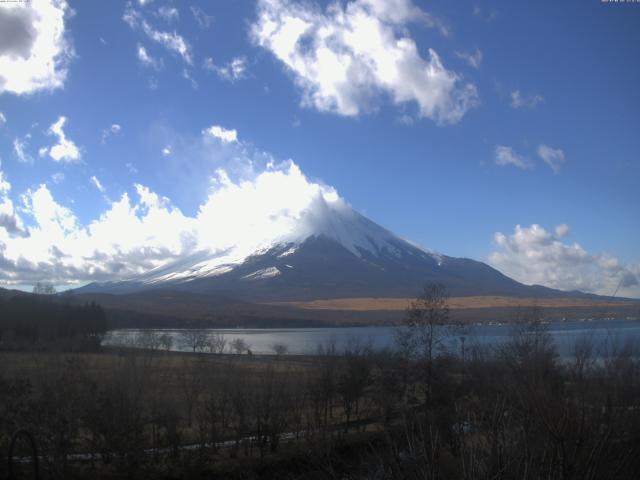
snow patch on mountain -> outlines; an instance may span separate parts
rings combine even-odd
[[[357,212],[339,197],[327,197],[319,195],[313,199],[308,208],[301,215],[297,226],[289,235],[285,235],[279,240],[284,243],[289,242],[296,244],[303,243],[307,238],[322,236],[334,240],[355,255],[361,257],[367,253],[379,257],[384,251],[399,258],[405,251],[406,242],[372,221]]]
[[[269,267],[267,268],[261,269],[249,274],[242,277],[243,280],[255,280],[272,278],[277,276],[281,274],[280,270],[276,267]]]
[[[295,246],[288,249],[284,252],[278,255],[278,258],[282,258],[290,255],[294,253],[298,250],[297,246]]]

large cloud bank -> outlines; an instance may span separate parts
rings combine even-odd
[[[495,267],[507,275],[526,284],[538,284],[565,290],[577,290],[605,295],[640,297],[640,264],[624,265],[617,257],[604,253],[589,253],[577,242],[569,243],[565,240],[569,233],[569,227],[563,224],[556,227],[554,233],[538,225],[534,224],[529,227],[516,226],[514,232],[508,235],[499,232],[495,234],[495,243],[499,250],[490,255],[489,262]]]
[[[268,50],[287,68],[302,91],[302,105],[351,117],[377,108],[379,98],[385,94],[396,104],[415,103],[418,108],[418,115],[432,119],[440,125],[458,122],[467,111],[478,103],[477,91],[474,85],[464,82],[461,75],[446,68],[435,50],[429,49],[426,57],[421,56],[415,41],[411,38],[407,26],[412,23],[420,23],[446,31],[434,17],[417,7],[409,0],[359,0],[331,3],[325,11],[308,2],[295,2],[287,0],[259,0],[257,21],[252,25],[252,35],[254,42]]]
[[[157,194],[141,184],[134,184],[134,194],[124,193],[97,218],[87,225],[81,225],[73,211],[59,203],[45,183],[20,195],[21,203],[18,209],[10,199],[11,185],[0,171],[0,282],[6,285],[28,285],[40,280],[47,280],[59,285],[127,278],[198,252],[226,255],[231,251],[237,260],[275,241],[287,241],[309,229],[307,219],[316,218],[329,204],[333,208],[348,208],[333,188],[307,179],[296,164],[290,161],[277,164],[270,163],[254,174],[248,160],[243,177],[231,180],[229,170],[219,169],[212,174],[210,191],[194,216],[187,216],[168,199]],[[212,142],[208,136],[203,141]]]
[[[67,72],[66,67],[73,55],[73,51],[65,36],[65,17],[68,7],[64,0],[32,0],[23,2],[0,2],[0,93],[29,94],[37,91],[61,88],[64,84]]]

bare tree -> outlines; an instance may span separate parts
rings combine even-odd
[[[287,344],[280,342],[276,342],[271,345],[271,348],[275,354],[279,357],[287,354],[289,350],[289,348]]]
[[[207,344],[207,333],[202,330],[185,330],[180,333],[180,344],[185,348],[190,348],[194,354],[196,352],[202,351],[206,348]]]
[[[149,350],[158,350],[161,345],[160,335],[152,331],[146,330],[137,335],[135,339],[135,344],[137,347]]]
[[[337,347],[337,338],[331,337],[323,344],[319,344],[317,348],[317,371],[314,375],[309,377],[310,381],[309,386],[309,392],[313,402],[314,419],[316,427],[321,431],[322,438],[324,439],[329,429],[329,421],[333,416],[334,399],[337,391],[338,356]]]
[[[187,425],[191,427],[194,409],[198,402],[200,396],[204,389],[204,375],[205,365],[193,359],[186,358],[182,361],[180,376],[180,384],[184,399],[187,412]]]
[[[161,346],[164,350],[169,351],[170,351],[173,344],[173,338],[170,334],[166,333],[164,333],[160,335],[159,340]]]
[[[431,400],[434,373],[433,368],[434,358],[437,352],[444,349],[444,341],[448,333],[449,319],[448,295],[445,287],[440,284],[427,284],[419,296],[409,304],[404,320],[404,325],[396,331],[396,342],[400,351],[408,360],[412,357],[418,360],[425,367],[421,374],[424,378],[425,394],[427,403]],[[409,384],[405,381],[405,386]]]
[[[219,332],[211,333],[207,338],[206,344],[210,353],[219,354],[223,354],[227,343],[227,341],[223,334]]]
[[[236,354],[241,354],[250,349],[250,345],[242,338],[236,338],[230,343],[231,347]]]
[[[448,295],[444,286],[440,284],[427,284],[419,296],[409,304],[405,317],[405,329],[410,332],[409,342],[414,344],[412,350],[418,357],[429,363],[433,360],[436,350],[442,347],[447,331],[443,328],[449,324],[449,318]]]
[[[350,423],[354,416],[356,421],[358,420],[360,411],[360,402],[365,393],[365,390],[371,379],[371,364],[369,356],[371,349],[368,347],[363,347],[357,339],[353,338],[348,340],[343,356],[345,364],[338,379],[337,390],[342,400],[344,413],[346,418],[345,421],[344,432],[347,433]]]

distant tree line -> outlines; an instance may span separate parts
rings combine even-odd
[[[54,285],[50,283],[46,282],[37,282],[34,286],[33,293],[39,295],[55,295],[57,292]]]
[[[80,306],[66,304],[41,295],[25,295],[6,299],[0,299],[0,345],[5,347],[18,343],[24,345],[53,342],[63,339],[88,339],[98,341],[107,330],[107,322],[103,308],[94,303]]]

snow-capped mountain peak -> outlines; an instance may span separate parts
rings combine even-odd
[[[157,268],[131,280],[148,284],[184,282],[200,278],[213,277],[228,273],[252,257],[257,257],[272,251],[278,251],[277,258],[283,258],[294,254],[309,238],[324,238],[333,241],[358,258],[365,256],[374,258],[384,254],[398,257],[409,250],[410,254],[415,254],[415,250],[435,258],[435,254],[419,249],[360,214],[338,197],[326,197],[319,193],[299,215],[289,217],[286,231],[277,233],[271,238],[263,238],[253,242],[249,239],[242,239],[239,243],[220,250],[205,249],[167,265]],[[280,272],[275,266],[270,266],[244,276],[248,279],[265,279],[277,277]]]
[[[371,221],[340,200],[328,203],[323,196],[318,196],[313,201],[309,209],[304,212],[300,219],[300,223],[294,231],[289,239],[283,239],[295,243],[303,243],[307,238],[322,236],[334,240],[355,255],[360,257],[364,250],[377,255],[384,246],[392,247],[392,241],[400,240],[387,230]]]
[[[330,187],[308,181],[294,163],[287,169],[262,172],[253,182],[233,183],[223,177],[219,180],[223,186],[212,193],[207,202],[199,209],[196,220],[189,223],[187,254],[183,249],[177,259],[127,280],[105,284],[89,284],[78,291],[124,293],[158,288],[208,294],[223,294],[229,297],[252,301],[276,301],[290,299],[306,299],[373,296],[414,296],[426,282],[444,283],[452,295],[496,295],[529,294],[531,288],[518,283],[481,262],[444,256],[421,248],[399,237],[357,212]]]

